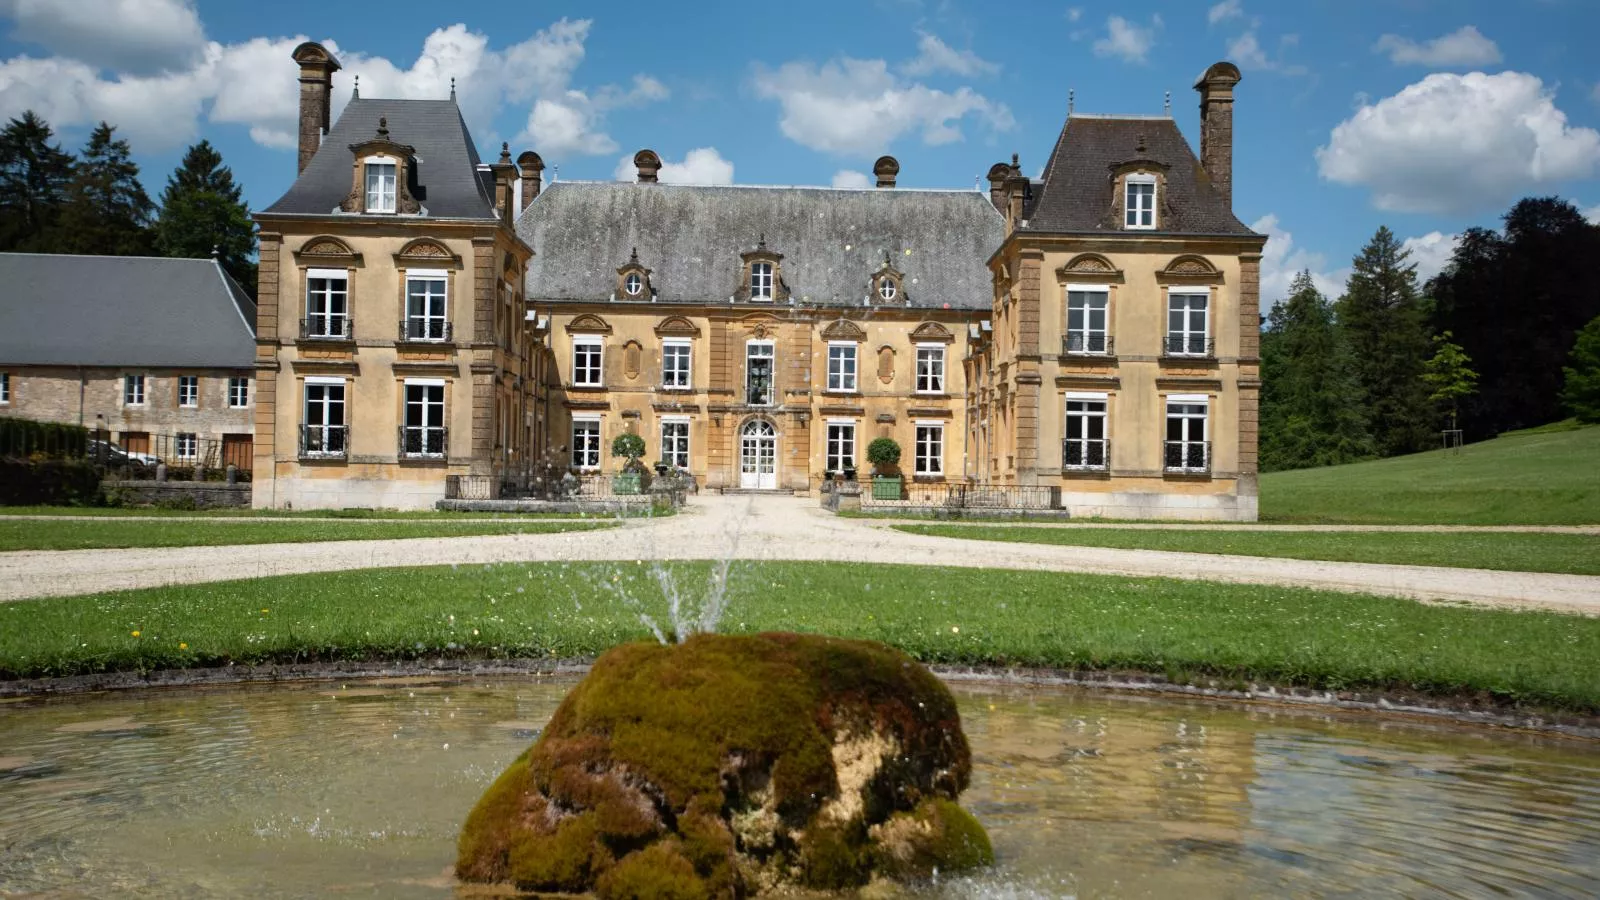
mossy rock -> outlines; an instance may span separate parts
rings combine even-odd
[[[828,889],[859,887],[878,875],[908,879],[989,864],[993,855],[981,825],[954,802],[970,778],[970,754],[953,697],[926,669],[905,654],[881,644],[793,634],[697,636],[680,645],[629,644],[605,653],[561,705],[535,745],[511,764],[474,807],[460,835],[456,873],[463,882],[506,884],[528,893],[586,893],[608,900],[635,897],[735,897],[795,886]]]

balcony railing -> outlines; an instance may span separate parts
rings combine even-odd
[[[443,319],[409,318],[399,322],[399,342],[449,342],[452,338],[452,323]]]
[[[299,442],[299,455],[304,458],[345,458],[348,454],[349,425],[302,425],[300,429]]]
[[[1171,357],[1181,357],[1210,358],[1214,356],[1214,350],[1215,340],[1199,334],[1168,334],[1164,343],[1164,355]]]
[[[1114,355],[1114,338],[1103,333],[1079,333],[1069,333],[1063,337],[1063,355],[1108,356]]]
[[[1206,473],[1210,471],[1211,459],[1211,443],[1204,441],[1165,441],[1164,446],[1164,468],[1167,472],[1180,473]]]
[[[309,316],[300,322],[300,338],[304,340],[318,340],[349,341],[353,333],[353,318],[337,314],[318,314]]]
[[[444,459],[447,452],[448,429],[444,426],[403,426],[398,426],[398,455],[404,459]]]
[[[1109,439],[1069,439],[1063,441],[1063,469],[1078,471],[1103,471],[1108,468],[1109,458]]]

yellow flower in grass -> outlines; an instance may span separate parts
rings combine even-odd
[[[187,643],[183,642],[179,642],[179,650],[186,650],[188,647]]]
[[[136,637],[134,638],[140,637],[141,633],[138,629],[131,631],[131,636]]]

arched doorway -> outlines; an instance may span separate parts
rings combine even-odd
[[[776,455],[777,435],[775,425],[764,419],[752,419],[743,426],[740,433],[740,487],[744,489],[775,489],[777,485],[776,470]]]

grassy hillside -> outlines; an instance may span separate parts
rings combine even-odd
[[[1436,451],[1350,465],[1265,474],[1260,479],[1260,510],[1263,521],[1275,522],[1400,524],[1555,525],[1600,524],[1600,426],[1552,427],[1509,433],[1450,454]]]

